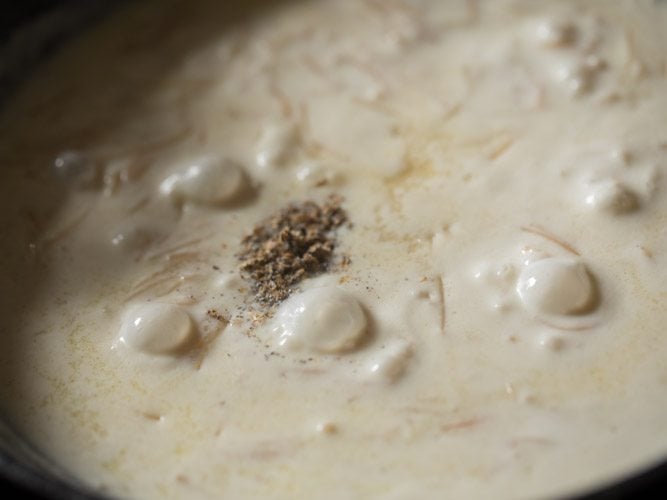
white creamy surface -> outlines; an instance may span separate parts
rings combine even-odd
[[[649,0],[621,1],[326,0],[271,2],[235,9],[232,2],[168,0],[131,7],[70,46],[38,70],[0,117],[0,232],[4,251],[1,306],[0,401],[11,423],[49,456],[93,487],[113,495],[136,498],[525,498],[564,495],[622,477],[667,456],[667,121],[667,3]],[[258,305],[237,269],[241,238],[256,224],[291,202],[324,201],[331,193],[340,194],[352,226],[339,229],[337,251],[351,263],[309,280],[273,311]]]

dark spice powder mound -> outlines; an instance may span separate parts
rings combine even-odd
[[[287,298],[293,290],[295,285],[304,279],[327,271],[332,264],[336,242],[335,230],[347,221],[347,215],[341,207],[342,198],[332,195],[323,205],[310,201],[290,205],[257,225],[242,241],[242,249],[238,256],[242,276],[252,283],[252,290],[256,294],[258,301],[267,305],[273,305]]]

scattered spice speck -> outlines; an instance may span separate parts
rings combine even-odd
[[[218,321],[226,323],[229,323],[230,321],[228,318],[214,309],[208,309],[206,315]]]

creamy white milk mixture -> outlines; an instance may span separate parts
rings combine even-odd
[[[43,452],[90,485],[112,495],[142,498],[520,498],[567,494],[623,477],[667,455],[667,3],[655,1],[546,1],[334,0],[255,3],[234,10],[227,1],[170,1],[134,6],[80,39],[39,70],[3,113],[0,128],[3,254],[0,369],[2,406],[11,423]],[[324,200],[338,194],[352,225],[338,228],[336,254],[351,262],[299,284],[290,297],[273,309],[257,304],[236,257],[245,233],[289,203]]]

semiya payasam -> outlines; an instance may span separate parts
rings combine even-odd
[[[9,422],[48,457],[93,488],[113,496],[135,498],[530,498],[572,494],[618,479],[667,457],[667,241],[665,234],[667,207],[667,2],[395,0],[328,0],[255,3],[171,0],[127,6],[43,64],[4,109],[0,119],[2,273],[0,401]]]

